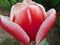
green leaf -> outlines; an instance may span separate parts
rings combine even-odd
[[[42,45],[49,45],[47,40],[45,39],[39,44]]]
[[[13,5],[18,2],[17,1],[17,0],[9,0],[12,6]]]
[[[11,7],[10,2],[7,0],[0,0],[0,3],[1,7],[2,7],[7,9]]]
[[[33,41],[29,44],[31,45],[35,45],[35,42]]]
[[[23,0],[17,0],[17,2],[23,2]]]

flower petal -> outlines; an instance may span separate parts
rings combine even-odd
[[[14,8],[15,5],[13,5],[11,9],[10,16],[10,20],[13,21],[14,19],[14,10],[13,12]]]
[[[42,12],[43,16],[44,20],[45,20],[47,16],[46,13],[45,8],[40,4],[33,2],[33,4],[35,4],[37,6],[41,9],[43,13]]]
[[[4,16],[0,16],[0,23],[2,27],[3,28],[8,32],[13,35],[16,39],[22,42],[26,45],[28,45],[28,44],[30,40],[28,36],[24,30],[17,24],[7,20]]]
[[[56,13],[55,9],[51,9],[50,11],[49,9],[49,15],[46,19],[42,24],[41,27],[40,27],[36,37],[36,45],[38,45],[47,35],[50,30],[50,29],[53,25],[56,19]]]
[[[34,5],[29,5],[28,7],[27,14],[28,12],[29,23],[31,24],[29,28],[31,28],[27,31],[30,32],[28,33],[30,37],[31,41],[35,41],[35,38],[38,30],[40,26],[44,20],[43,21],[43,16],[42,11],[38,6]],[[27,28],[25,29],[27,30]]]

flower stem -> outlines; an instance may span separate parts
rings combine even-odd
[[[35,45],[35,42],[33,41],[29,44],[31,45]]]

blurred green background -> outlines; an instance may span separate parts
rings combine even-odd
[[[47,39],[49,43],[49,45],[60,45],[60,0],[32,0],[38,3],[43,5],[45,7],[46,11],[52,8],[55,8],[57,12],[57,19],[54,26],[52,28],[47,37]],[[23,0],[0,0],[0,14],[2,14],[2,15],[8,15],[9,16],[9,13],[12,6],[18,2],[22,2]],[[2,32],[2,34],[0,35],[1,40],[0,41],[2,41],[0,44],[0,45],[21,45],[15,38],[11,38],[13,36],[10,35],[6,32],[5,31],[2,31],[3,29],[0,28],[1,31],[0,32]],[[2,41],[1,35],[4,35],[4,36],[2,36],[2,37],[4,37],[4,38],[3,38],[4,40]],[[8,36],[6,39],[5,37]],[[6,34],[6,36],[4,34]],[[4,32],[4,33],[3,32]],[[6,34],[7,33],[7,34]],[[8,34],[8,35],[7,34]]]

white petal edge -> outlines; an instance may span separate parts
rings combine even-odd
[[[39,45],[40,42],[41,42],[42,37],[44,39],[46,37],[47,34],[45,35],[46,31],[50,31],[48,29],[51,28],[52,25],[52,26],[56,19],[56,10],[55,9],[50,9],[49,12],[51,14],[46,18],[46,20],[42,23],[41,27],[39,28],[39,31],[37,32],[37,36],[36,36],[36,45]],[[50,11],[52,11],[50,12]],[[50,26],[49,25],[50,25]],[[45,36],[44,36],[45,35]]]

